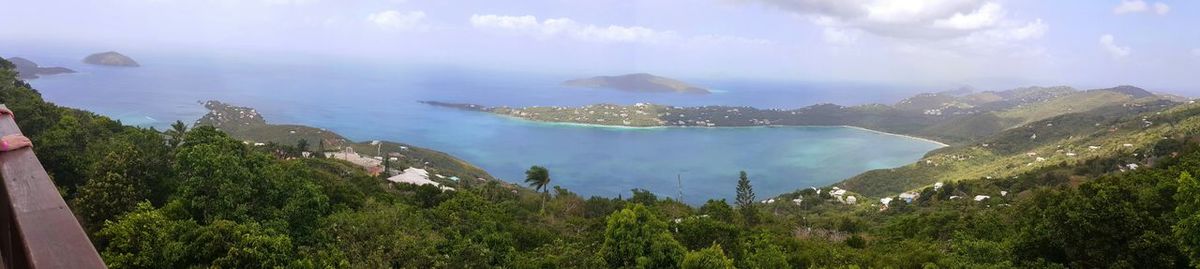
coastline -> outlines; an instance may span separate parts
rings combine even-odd
[[[499,114],[486,111],[479,111],[492,115],[510,119],[528,122],[537,124],[595,128],[625,129],[628,130],[648,130],[678,128],[849,128],[884,135],[888,135],[926,142],[938,145],[938,148],[949,147],[950,145],[931,139],[901,134],[891,133],[857,126],[845,125],[770,125],[748,126],[714,126],[710,127],[706,126],[630,126],[567,122],[543,121],[508,115]]]

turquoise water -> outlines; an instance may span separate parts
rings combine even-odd
[[[681,176],[684,199],[693,204],[712,198],[732,198],[739,169],[748,172],[760,198],[812,186],[823,186],[871,169],[894,167],[915,161],[938,144],[849,128],[831,127],[729,128],[615,128],[539,123],[418,104],[417,99],[502,105],[578,105],[602,102],[617,103],[652,102],[676,105],[728,104],[767,107],[798,107],[821,102],[854,103],[875,102],[905,94],[897,91],[877,90],[868,98],[854,91],[866,85],[803,85],[772,83],[707,81],[705,85],[721,91],[712,95],[642,95],[611,91],[560,88],[557,84],[573,75],[536,75],[439,67],[412,68],[343,61],[247,61],[245,57],[176,57],[168,55],[134,55],[144,67],[122,68],[82,65],[66,53],[25,56],[48,66],[67,66],[81,73],[46,77],[30,81],[51,102],[92,111],[120,119],[127,124],[162,127],[176,120],[191,122],[206,112],[196,101],[217,100],[256,108],[272,123],[303,124],[332,130],[356,140],[389,139],[443,151],[477,164],[501,179],[519,183],[530,164],[549,167],[554,183],[584,195],[627,196],[631,188],[645,188],[660,195],[675,197],[679,191],[676,176]]]

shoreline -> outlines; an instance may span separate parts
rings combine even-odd
[[[567,122],[544,121],[494,113],[487,111],[478,111],[488,114],[505,118],[533,123],[537,124],[595,128],[623,129],[630,130],[647,130],[677,128],[848,128],[880,134],[893,136],[926,142],[938,145],[938,148],[949,147],[950,145],[931,139],[870,129],[863,127],[848,125],[770,125],[748,126],[714,126],[710,127],[706,126],[630,126]]]

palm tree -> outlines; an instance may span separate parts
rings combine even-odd
[[[176,122],[171,125],[171,129],[166,131],[166,135],[168,136],[168,143],[172,148],[177,147],[181,145],[184,139],[184,137],[187,131],[187,125],[178,119]]]
[[[547,169],[543,167],[534,165],[526,171],[526,178],[525,182],[527,183],[537,191],[543,191],[543,198],[541,206],[541,212],[544,212],[546,197],[548,194],[548,186],[551,180]]]

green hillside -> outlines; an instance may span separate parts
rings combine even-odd
[[[1200,119],[1189,117],[1200,110],[1195,104],[1177,105],[1171,101],[1146,99],[1135,101],[1126,96],[1113,93],[1089,94],[1075,100],[1090,100],[1112,98],[1102,102],[1109,105],[1033,121],[1015,128],[1009,128],[969,144],[953,146],[932,151],[916,163],[892,169],[873,170],[843,181],[838,186],[870,196],[886,196],[935,183],[982,178],[1003,178],[1048,166],[1075,165],[1090,159],[1132,154],[1147,148],[1163,138],[1190,134],[1200,128]],[[1045,115],[1054,113],[1038,114],[1034,111],[1049,111],[1040,105],[1018,111],[1011,111],[1007,113],[1025,115]],[[1130,103],[1112,104],[1111,100],[1127,99]]]

